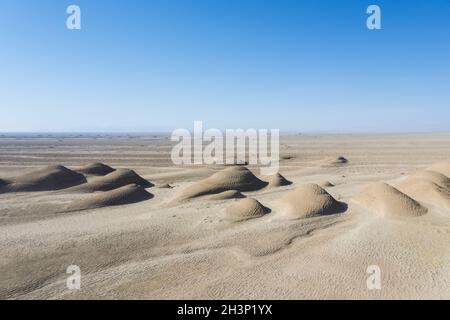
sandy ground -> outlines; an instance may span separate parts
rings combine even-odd
[[[202,197],[180,202],[173,200],[183,190],[223,168],[215,167],[174,167],[170,161],[171,144],[167,137],[158,135],[130,135],[0,136],[0,178],[5,180],[53,164],[74,168],[93,162],[102,162],[116,168],[130,168],[155,185],[147,189],[154,197],[138,203],[69,212],[62,210],[69,203],[87,196],[83,193],[54,191],[0,193],[0,298],[5,299],[241,299],[401,299],[450,298],[450,207],[420,202],[427,212],[419,216],[389,217],[364,206],[353,200],[369,183],[381,181],[394,185],[399,181],[437,162],[450,160],[450,134],[411,134],[405,135],[294,135],[281,137],[281,174],[294,184],[242,193],[257,200],[272,211],[258,218],[237,222],[225,219],[225,211],[236,199],[212,200]],[[276,203],[284,195],[302,184],[329,181],[336,186],[325,189],[335,199],[347,205],[346,212],[296,219],[280,219]],[[81,270],[81,290],[68,290],[66,285],[68,265],[78,265]],[[367,268],[372,265],[379,266],[381,273],[381,290],[369,290],[366,283],[368,277]],[[327,160],[343,155],[349,163],[337,165],[327,164]],[[166,183],[173,185],[172,189],[157,187]],[[257,176],[260,170],[249,167]]]

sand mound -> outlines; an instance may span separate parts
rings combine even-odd
[[[426,213],[427,209],[422,206],[415,200],[393,187],[385,183],[380,182],[371,183],[371,184],[354,198],[355,202],[373,211],[384,214],[386,216],[398,216],[409,217],[420,216]]]
[[[325,163],[328,165],[336,166],[343,165],[349,162],[345,157],[341,156],[338,157],[329,159],[326,159]]]
[[[421,180],[416,180],[411,184],[403,183],[398,185],[398,189],[403,192],[410,197],[425,203],[428,203],[438,207],[445,208],[450,208],[450,193],[447,189],[443,188],[435,183],[429,181]]]
[[[323,188],[332,187],[336,186],[335,185],[328,181],[322,181],[318,183],[319,186]]]
[[[397,184],[398,189],[410,197],[422,202],[431,204],[438,207],[445,208],[450,208],[450,191],[447,179],[444,175],[428,171],[409,177]]]
[[[266,186],[268,183],[259,179],[249,170],[243,166],[232,166],[224,169],[216,173],[211,176],[192,185],[182,192],[179,197],[181,199],[188,199],[204,195],[220,193],[228,190],[247,191],[253,191],[258,190]]]
[[[339,213],[346,210],[346,205],[336,200],[326,191],[316,184],[307,184],[298,187],[279,199],[277,203],[282,215],[293,219],[304,218]]]
[[[10,183],[5,184],[2,188],[1,192],[13,192],[36,191],[47,191],[64,189],[84,183],[86,180],[83,175],[60,165],[53,165],[26,174],[12,179]]]
[[[432,182],[445,189],[446,189],[450,190],[450,178],[449,178],[445,175],[441,173],[429,170],[424,170],[416,173],[407,179],[408,180],[418,180],[418,179],[427,181]]]
[[[215,194],[214,194],[208,197],[209,200],[223,200],[239,198],[245,198],[245,196],[243,194],[236,190],[230,190]]]
[[[250,198],[245,198],[247,199],[240,200],[234,203],[234,204],[227,208],[225,214],[227,219],[235,221],[241,221],[260,217],[265,214],[270,212],[270,209],[264,207],[261,203],[254,199]]]
[[[107,191],[111,190],[127,185],[132,184],[136,184],[145,187],[149,187],[153,185],[141,177],[132,170],[126,169],[118,169],[104,176],[95,178],[91,180],[87,183],[69,189],[72,191],[92,192],[97,191]]]
[[[77,172],[88,175],[97,175],[104,176],[116,170],[114,169],[109,166],[102,163],[93,163],[76,170]]]
[[[450,161],[446,161],[442,162],[439,162],[434,164],[427,169],[437,172],[438,172],[445,175],[450,178]]]
[[[130,184],[132,185],[127,185],[114,190],[112,190],[90,196],[86,199],[80,200],[74,202],[68,206],[68,211],[74,211],[90,209],[111,206],[121,205],[134,203],[150,199],[154,196],[146,191],[142,186],[134,184]]]
[[[291,185],[292,183],[292,182],[283,177],[281,174],[277,173],[274,175],[270,176],[268,183],[268,187],[277,187]]]

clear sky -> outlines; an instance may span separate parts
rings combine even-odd
[[[206,128],[276,128],[303,132],[450,131],[450,0],[383,1],[347,0],[274,1],[268,0],[70,0],[0,0],[0,132],[17,131],[155,131],[192,128],[194,120],[203,120]],[[382,30],[371,31],[366,28],[366,10],[369,4],[379,4],[382,15]],[[81,6],[82,30],[67,30],[66,25],[66,9],[71,3]]]

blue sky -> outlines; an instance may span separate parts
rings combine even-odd
[[[178,128],[192,128],[194,120],[203,120],[206,128],[274,128],[304,132],[347,132],[450,131],[450,0],[416,1],[313,0],[307,1],[235,0],[153,0],[149,1],[57,0],[0,0],[0,132],[21,131],[163,131]],[[80,5],[82,14],[82,30],[72,32],[66,28],[66,7],[71,4]],[[371,4],[380,5],[382,14],[382,30],[371,31],[366,28],[366,8]]]

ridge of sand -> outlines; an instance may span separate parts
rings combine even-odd
[[[444,208],[450,208],[450,192],[446,189],[433,182],[425,180],[415,179],[409,179],[404,181],[403,181],[397,185],[398,190],[399,190],[407,195],[412,198],[422,202],[431,204],[437,207]]]
[[[241,221],[260,217],[270,212],[270,209],[265,207],[258,201],[252,198],[245,198],[234,203],[229,207],[225,211],[225,215],[228,220],[237,221]]]
[[[255,191],[264,188],[268,183],[263,181],[258,178],[248,169],[244,166],[232,166],[215,173],[211,176],[205,179],[191,185],[181,192],[178,198],[182,200],[189,199],[205,195],[220,193],[229,190],[235,190],[243,192],[246,191]]]
[[[76,170],[74,171],[87,175],[98,175],[103,176],[115,171],[115,169],[105,164],[101,163],[91,163]]]
[[[150,187],[154,185],[149,182],[140,176],[134,171],[129,169],[118,169],[104,176],[94,178],[88,182],[84,184],[71,188],[70,187],[70,191],[92,192],[99,191],[107,191],[111,190],[127,185],[132,184],[136,184],[145,187]]]
[[[336,200],[325,190],[316,184],[306,184],[300,186],[286,194],[277,201],[277,205],[281,214],[286,217],[292,219],[305,218],[340,213],[346,210],[346,205]]]
[[[352,199],[357,203],[368,209],[389,217],[415,217],[423,215],[427,213],[427,209],[418,202],[399,190],[388,184],[383,182],[375,182],[370,184],[362,191]]]
[[[322,181],[318,183],[317,183],[320,187],[324,188],[328,187],[332,187],[336,186],[332,183],[328,181]]]
[[[224,200],[241,198],[245,198],[245,195],[244,195],[240,192],[236,190],[228,190],[217,194],[215,194],[208,196],[208,200]]]
[[[428,166],[428,170],[432,170],[433,171],[438,172],[445,175],[449,178],[450,178],[450,161],[441,161],[443,162],[439,162],[435,163],[429,167]]]
[[[67,207],[67,211],[73,211],[84,210],[103,207],[110,206],[122,205],[134,203],[146,200],[153,198],[152,194],[145,190],[145,188],[139,185],[135,184],[130,184],[116,189],[92,195],[84,199],[74,201]]]
[[[450,208],[450,179],[446,176],[437,172],[429,170],[423,170],[425,171],[420,171],[413,175],[401,181],[396,185],[399,190],[412,198],[422,202],[431,204],[437,207],[444,208]]]
[[[424,170],[418,172],[408,178],[415,179],[419,179],[429,181],[434,183],[446,189],[450,189],[450,178],[443,174],[435,171],[429,170]]]
[[[79,185],[86,182],[86,178],[81,174],[60,165],[51,165],[44,168],[36,170],[14,178],[8,183],[1,187],[0,192],[19,192],[42,191],[46,191],[59,190]]]
[[[292,182],[288,180],[283,176],[279,173],[277,173],[269,177],[268,183],[267,187],[271,188],[284,186],[291,185],[292,183]]]

